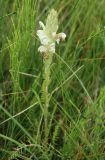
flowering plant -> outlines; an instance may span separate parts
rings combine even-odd
[[[59,42],[65,40],[66,36],[66,34],[65,33],[61,33],[57,34],[58,26],[58,19],[57,12],[53,9],[52,9],[49,14],[46,23],[46,25],[42,24],[44,23],[40,21],[39,24],[42,29],[37,31],[37,36],[38,36],[41,43],[41,45],[38,49],[39,52],[42,53],[44,60],[44,64],[43,77],[42,92],[42,101],[44,109],[44,113],[45,129],[45,141],[47,145],[48,135],[48,112],[49,104],[51,96],[49,92],[49,88],[50,80],[51,79],[50,74],[51,66],[53,58],[53,53],[55,53],[55,47],[56,43],[59,44]]]
[[[40,21],[39,24],[41,28],[42,26],[42,30],[38,30],[37,32],[37,36],[39,37],[41,44],[41,45],[38,49],[39,52],[44,53],[55,53],[55,47],[56,41],[58,45],[61,39],[62,41],[65,40],[66,36],[66,34],[65,33],[61,33],[57,34],[58,26],[58,18],[57,13],[53,8],[48,16],[46,23],[46,25],[42,24],[44,23]]]

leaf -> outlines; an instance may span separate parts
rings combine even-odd
[[[53,9],[52,9],[49,14],[46,21],[46,33],[51,36],[52,36],[52,33],[55,32],[56,33],[58,29],[58,17],[57,12]]]

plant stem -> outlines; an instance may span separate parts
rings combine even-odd
[[[45,128],[45,141],[47,144],[48,136],[48,111],[50,99],[49,96],[50,98],[49,94],[50,95],[49,91],[50,77],[50,71],[52,60],[52,54],[50,53],[48,53],[48,57],[46,58],[44,58],[44,69],[43,78],[44,78],[42,86],[42,94],[43,102],[44,110],[44,114]]]

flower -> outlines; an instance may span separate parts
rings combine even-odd
[[[38,49],[38,51],[42,53],[46,53],[50,52],[51,53],[55,53],[55,43],[52,43],[48,45],[41,45]]]
[[[43,23],[44,22],[39,21],[39,24],[42,29],[43,30],[38,30],[37,33],[37,35],[41,43],[41,45],[38,49],[39,52],[44,53],[55,53],[55,47],[56,41],[58,45],[60,41],[64,41],[66,37],[66,34],[65,33],[61,33],[57,34],[58,26],[58,22],[57,13],[53,8],[48,16],[46,23],[46,27]]]

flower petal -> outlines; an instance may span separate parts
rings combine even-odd
[[[46,47],[42,45],[42,46],[39,47],[38,50],[40,53],[46,53],[47,51]]]
[[[48,45],[49,42],[50,44],[50,39],[49,38],[45,33],[43,30],[38,30],[37,33],[38,36],[42,45]]]
[[[66,34],[62,32],[62,33],[57,34],[58,39],[59,39],[63,41],[65,40],[66,36]]]
[[[42,21],[39,21],[40,28],[41,26],[44,31],[45,27],[45,26]]]
[[[49,48],[49,52],[54,53],[55,53],[55,43],[51,43],[53,44],[50,44],[48,50]]]

